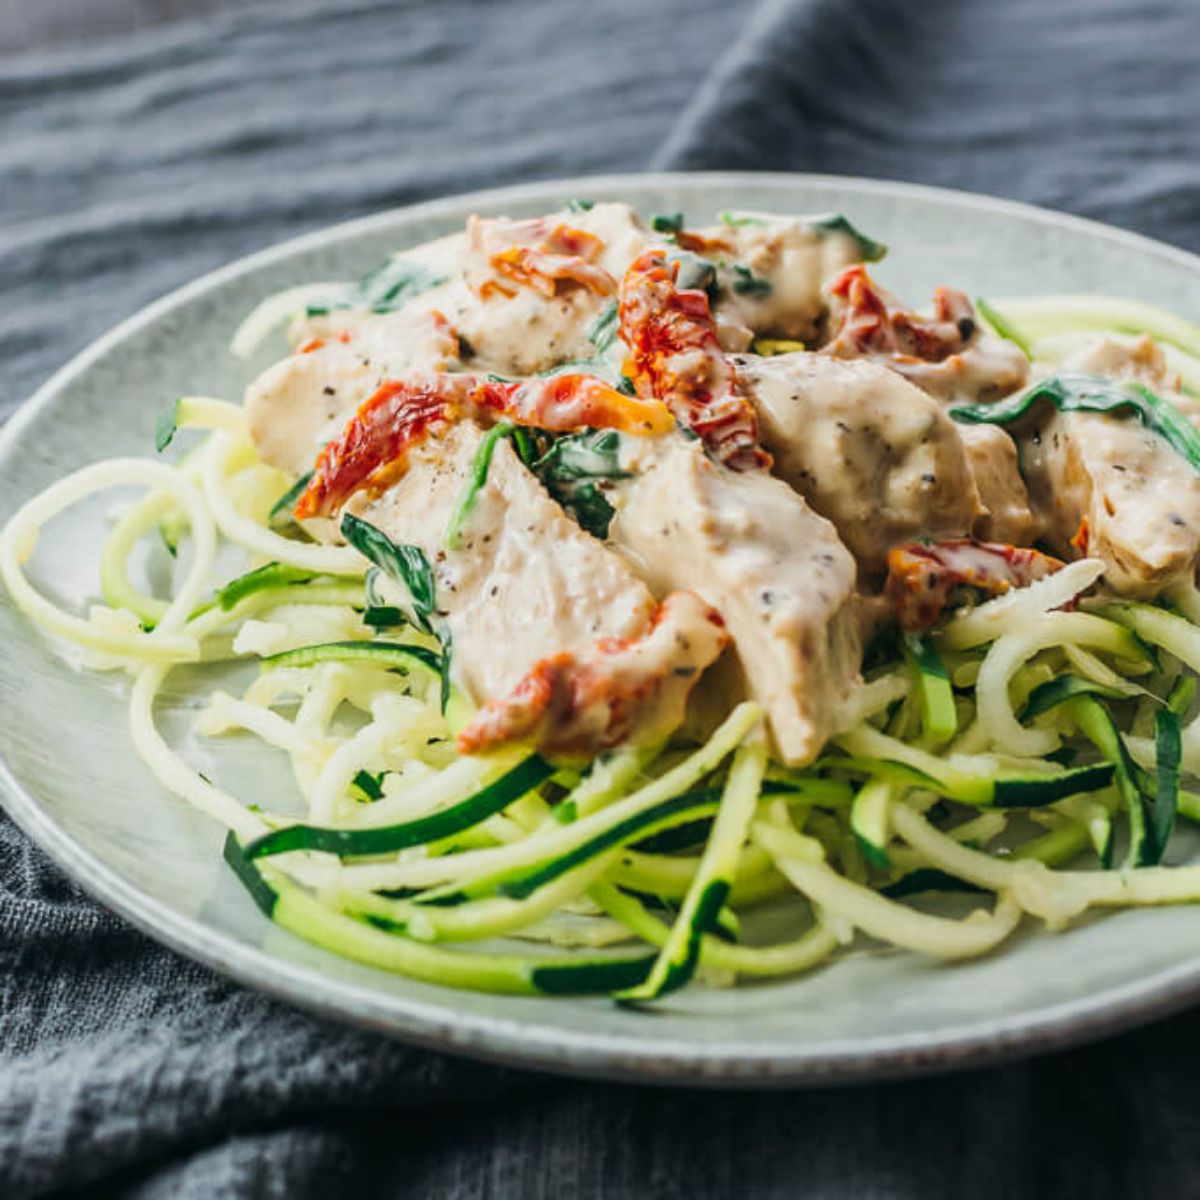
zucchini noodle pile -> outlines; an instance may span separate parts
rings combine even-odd
[[[1191,586],[1154,607],[1096,595],[1102,564],[1085,558],[1023,589],[953,613],[925,636],[888,634],[871,649],[862,686],[817,763],[798,771],[771,762],[759,709],[738,704],[704,743],[609,751],[586,765],[554,763],[519,745],[478,757],[457,754],[453,738],[472,713],[463,695],[443,696],[435,638],[413,626],[376,622],[364,557],[348,546],[316,543],[287,520],[296,483],[256,458],[240,407],[210,398],[183,398],[158,424],[159,450],[185,429],[204,436],[172,465],[134,457],[96,463],[56,483],[15,514],[0,537],[0,572],[14,602],[45,632],[84,647],[89,668],[130,673],[129,732],[134,749],[164,788],[227,827],[226,859],[266,915],[305,940],[373,966],[449,986],[515,993],[608,993],[624,1004],[643,1005],[698,977],[711,986],[807,971],[861,935],[943,960],[985,955],[1011,936],[1026,915],[1058,930],[1090,908],[1198,901],[1200,866],[1163,866],[1177,819],[1200,820],[1200,795],[1181,787],[1181,776],[1200,774],[1195,674],[1200,671],[1200,594]],[[240,697],[215,690],[194,720],[203,738],[248,735],[282,751],[291,762],[295,794],[273,811],[235,795],[188,764],[155,727],[156,699],[178,665],[254,661],[260,672]],[[1146,331],[1163,342],[1189,390],[1200,386],[1200,350],[1192,326],[1142,304],[1067,297],[980,305],[993,328],[1052,363],[1082,330]],[[78,616],[50,602],[24,573],[42,527],[53,517],[110,489],[134,485],[145,494],[116,520],[98,565],[103,603]],[[173,594],[156,597],[130,578],[133,554],[178,555]],[[242,353],[312,292],[271,299],[237,336]],[[786,904],[792,940],[763,946],[753,938],[752,910]],[[968,915],[944,916],[927,899],[949,891]],[[219,565],[233,548],[249,569],[229,580]]]

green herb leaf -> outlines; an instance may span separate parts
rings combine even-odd
[[[458,549],[462,529],[474,508],[480,492],[486,484],[492,458],[498,441],[511,435],[516,427],[503,420],[486,432],[480,443],[473,458],[469,477],[450,517],[445,536],[445,544],[448,549]]]
[[[685,218],[682,212],[667,214],[656,214],[652,216],[651,227],[656,232],[669,235],[676,235],[684,229]]]
[[[862,262],[875,262],[884,258],[889,250],[886,245],[866,236],[842,214],[834,213],[805,218],[804,223],[810,228],[823,235],[845,235],[856,242],[859,255]]]
[[[412,298],[446,281],[446,276],[433,271],[424,264],[399,257],[389,257],[362,277],[349,288],[344,298],[330,303],[306,306],[305,313],[307,317],[324,316],[335,310],[354,308],[366,308],[376,313],[385,313],[399,310]]]
[[[630,475],[619,466],[620,434],[613,430],[590,430],[557,438],[531,468],[558,502],[573,515],[580,526],[597,538],[605,539],[614,512],[597,481],[622,479]]]
[[[360,279],[354,290],[352,299],[376,312],[389,312],[400,308],[411,298],[444,282],[447,277],[431,271],[427,266],[400,258],[389,258]]]
[[[595,202],[591,200],[579,198],[572,198],[567,201],[566,206],[567,211],[574,213],[585,213],[592,210]]]
[[[411,622],[426,633],[435,633],[430,619],[436,614],[435,583],[432,569],[424,552],[416,545],[395,542],[375,526],[347,512],[342,518],[341,531],[347,542],[375,564],[382,572],[405,586],[411,598],[412,605]]]
[[[519,426],[513,429],[512,440],[519,458],[527,466],[531,466],[541,455],[541,451],[538,446],[535,432],[527,428]]]
[[[690,251],[682,250],[674,250],[667,255],[668,261],[678,262],[680,266],[677,281],[677,288],[705,291],[711,302],[715,303],[717,299],[717,272],[713,263]]]
[[[407,589],[411,600],[411,611],[405,614],[413,625],[436,638],[442,647],[438,667],[441,677],[441,708],[446,712],[451,692],[452,639],[449,625],[436,607],[436,586],[432,568],[423,550],[414,544],[393,542],[382,530],[348,512],[342,516],[341,531],[347,542],[361,553],[386,575],[400,583]],[[368,600],[373,608],[373,581],[368,580]]]
[[[439,698],[441,713],[446,714],[451,697],[452,634],[448,623],[443,620],[439,619],[437,626],[437,636],[441,645],[440,674],[440,691]]]
[[[617,339],[619,332],[619,314],[617,302],[613,300],[600,314],[589,329],[587,335],[599,355],[606,353]]]
[[[294,520],[291,512],[299,498],[307,488],[314,472],[309,471],[297,479],[295,483],[282,494],[272,507],[268,516],[268,525],[274,527],[287,524]]]
[[[178,400],[167,408],[160,411],[156,416],[154,429],[155,435],[155,447],[157,452],[161,453],[170,445],[177,430]]]
[[[1196,472],[1200,474],[1200,433],[1173,404],[1157,395],[1147,387],[1135,381],[1118,381],[1091,374],[1070,372],[1050,376],[1011,398],[996,403],[955,406],[949,410],[950,417],[961,423],[1009,425],[1021,419],[1040,401],[1047,401],[1061,412],[1084,411],[1114,415],[1128,413],[1162,437]]]
[[[741,264],[731,264],[731,269],[733,276],[732,288],[735,293],[757,297],[762,297],[770,294],[773,288],[769,281],[757,275],[749,268]]]

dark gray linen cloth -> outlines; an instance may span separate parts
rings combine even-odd
[[[615,168],[758,168],[858,173],[959,186],[1064,207],[1200,250],[1200,9],[1193,0],[1132,4],[1115,0],[931,0],[906,4],[853,0],[660,0],[391,3],[282,3],[77,48],[0,57],[0,405],[6,414],[74,351],[155,296],[245,251],[358,213],[485,185]],[[718,1197],[1179,1197],[1200,1194],[1200,1015],[1194,1012],[1084,1049],[940,1079],[832,1091],[720,1095],[578,1083],[461,1062],[327,1024],[237,987],[151,943],[87,899],[0,817],[0,1194],[165,1197]]]

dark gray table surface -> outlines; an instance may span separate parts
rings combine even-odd
[[[0,412],[7,413],[74,351],[155,296],[247,250],[363,212],[472,187],[593,171],[658,167],[818,170],[921,180],[1047,203],[1200,249],[1200,7],[1192,0],[1131,5],[1110,0],[927,0],[919,5],[850,0],[469,3],[192,0],[6,0],[0,19]],[[570,1197],[1182,1197],[1200,1195],[1200,1014],[1194,1012],[1085,1048],[950,1077],[828,1091],[703,1094],[566,1081],[463,1063],[323,1023],[234,986],[147,941],[85,898],[0,817],[0,1196],[257,1197],[261,1196]]]

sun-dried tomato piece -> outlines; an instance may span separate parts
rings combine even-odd
[[[677,285],[679,266],[657,250],[642,255],[629,267],[621,284],[619,310],[621,336],[629,352],[624,369],[640,396],[660,398],[683,426],[699,436],[717,460],[736,469],[770,468],[771,456],[760,446],[757,413],[740,389],[735,367],[721,349],[706,293],[697,289],[680,289]]]
[[[861,263],[844,270],[829,286],[830,294],[843,302],[837,322],[821,352],[837,357],[855,357],[872,354],[905,356],[928,362],[939,362],[954,354],[961,353],[975,332],[976,325],[973,304],[963,292],[939,286],[934,293],[934,315],[929,319],[902,308],[899,302],[871,278]]]
[[[466,412],[474,379],[469,376],[435,376],[424,382],[385,381],[358,409],[338,438],[327,444],[319,456],[308,485],[293,509],[299,519],[332,514],[353,494],[364,487],[379,492],[405,473],[409,449],[425,440],[436,429],[456,421]]]
[[[661,433],[673,426],[673,416],[661,402],[627,396],[592,375],[572,374],[520,381],[499,381],[466,374],[439,374],[417,381],[387,381],[359,407],[338,438],[328,444],[319,456],[311,480],[295,506],[295,515],[301,519],[334,513],[357,490],[383,491],[406,472],[408,451],[446,426],[468,418],[490,423],[502,417],[522,425],[558,432],[570,432],[588,428],[611,428],[641,437]]]
[[[928,627],[938,619],[956,589],[966,586],[993,595],[1027,585],[1060,569],[1064,563],[1037,550],[1000,543],[975,542],[965,538],[937,542],[916,543],[894,548],[888,554],[888,575],[884,591],[903,628],[912,631]]]
[[[460,753],[479,753],[513,741],[528,741],[549,754],[586,757],[627,740],[636,732],[642,740],[654,741],[681,721],[688,695],[705,668],[717,658],[730,639],[719,613],[690,592],[674,592],[660,605],[645,632],[635,639],[601,639],[585,656],[562,652],[537,662],[506,697],[486,703],[456,739]]]
[[[582,287],[598,295],[610,295],[616,290],[617,282],[609,272],[594,262],[604,250],[604,241],[590,232],[544,218],[517,220],[472,218],[467,228],[471,244],[484,252],[493,271],[520,286],[527,287],[550,299],[573,287]],[[513,296],[516,292],[490,280],[479,287],[480,296],[485,299],[494,294]]]

